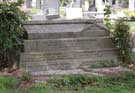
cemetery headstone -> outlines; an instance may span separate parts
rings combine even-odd
[[[79,8],[81,7],[81,0],[76,0],[75,5],[74,3],[74,7]]]
[[[48,19],[55,19],[59,17],[59,0],[44,0],[43,5],[43,10],[45,14],[47,20]]]
[[[70,4],[70,6],[66,8],[66,18],[68,19],[72,19],[83,18],[83,15],[81,5],[81,0],[76,0],[74,3],[73,0]]]
[[[90,5],[89,7],[89,11],[94,12],[98,11],[97,10],[95,6],[94,5]]]
[[[82,10],[87,11],[89,10],[89,6],[90,6],[88,1],[84,1],[84,9]]]

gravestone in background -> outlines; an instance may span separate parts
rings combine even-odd
[[[81,8],[81,0],[76,0],[76,1],[74,5],[75,8]]]
[[[66,19],[74,19],[83,18],[83,17],[82,13],[83,15],[81,5],[81,0],[76,0],[75,2],[71,2],[70,7],[66,8]]]
[[[44,0],[43,3],[43,10],[46,16],[46,19],[54,19],[59,17],[59,0]]]

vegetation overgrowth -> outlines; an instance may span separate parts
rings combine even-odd
[[[55,77],[46,81],[46,83],[33,83],[28,86],[28,80],[23,80],[20,78],[16,78],[12,76],[0,76],[0,92],[3,93],[9,93],[10,90],[10,93],[134,93],[135,91],[135,82],[134,84],[135,78],[135,72],[131,70],[132,71],[124,72],[120,73],[119,75],[111,76],[100,76],[82,75],[72,75]],[[22,83],[24,84],[25,88],[21,87]],[[27,81],[27,82],[26,85],[24,83],[24,81]]]
[[[116,47],[119,49],[120,53],[120,55],[119,55],[124,65],[125,64],[129,64],[133,63],[131,57],[133,45],[133,41],[131,39],[130,27],[127,20],[124,18],[120,18],[122,19],[117,20],[115,23],[114,29],[112,33],[114,42]]]
[[[105,60],[107,61],[99,61],[91,64],[89,68],[103,68],[116,67],[120,66],[120,63],[122,63],[114,60],[109,60],[111,61]]]
[[[113,40],[115,44],[115,47],[119,49],[120,52],[119,55],[122,62],[122,65],[132,64],[135,62],[132,59],[133,52],[132,51],[132,50],[134,46],[131,35],[131,31],[130,31],[132,28],[127,19],[128,18],[119,18],[116,20],[110,19],[111,9],[111,7],[107,5],[104,10],[105,11],[105,15],[104,22],[111,34]]]
[[[16,59],[18,58],[21,47],[23,35],[24,34],[22,25],[22,21],[23,21],[28,18],[27,17],[23,11],[21,11],[20,7],[22,3],[22,0],[18,0],[18,2],[14,2],[10,3],[11,2],[6,2],[0,3],[0,70],[4,69],[5,68],[9,68],[11,69],[15,64],[18,60]]]

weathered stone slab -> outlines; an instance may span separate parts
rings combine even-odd
[[[43,66],[45,65],[41,66],[29,66],[23,67],[27,70],[25,71],[34,72],[43,71],[47,71],[47,66]]]
[[[86,50],[90,49],[90,50],[94,49],[109,48],[114,48],[114,45],[110,37],[99,37],[95,38],[87,37],[82,37],[78,38],[68,38],[56,39],[52,39],[36,40],[27,40],[24,42],[25,50],[25,51],[30,52],[51,52],[66,51],[81,50]]]
[[[91,37],[98,36],[108,35],[108,31],[106,29],[102,24],[101,22],[97,23],[96,21],[84,20],[70,20],[66,21],[62,20],[57,20],[59,21],[53,21],[47,22],[49,21],[42,22],[42,21],[40,22],[36,21],[34,22],[30,21],[32,22],[27,22],[24,24],[24,28],[27,29],[28,35],[28,39],[45,39],[50,38],[54,39],[56,38],[60,38],[64,37],[63,38],[77,37],[84,36],[82,37],[89,36],[93,36]]]
[[[46,61],[51,60],[57,60],[72,59],[84,59],[91,58],[93,59],[99,57],[99,58],[104,57],[117,56],[118,54],[117,52],[119,51],[116,49],[102,49],[98,50],[80,50],[74,51],[64,52],[66,51],[53,53],[41,52],[37,52],[25,53],[21,54],[21,61],[24,62],[32,62],[43,61],[48,60]]]
[[[45,72],[50,70],[54,71],[52,70],[71,70],[80,69],[87,66],[88,67],[89,65],[89,68],[91,64],[96,63],[101,61],[108,62],[111,60],[116,61],[118,61],[118,59],[115,55],[114,57],[101,58],[89,59],[73,59],[59,60],[41,61],[43,62],[27,62],[22,64],[22,67],[28,69],[26,70],[30,70],[31,69],[33,71],[32,69],[36,69],[35,68],[38,70],[34,72],[40,71]],[[46,70],[43,70],[43,68],[46,68]],[[41,65],[42,64],[44,65]],[[40,67],[42,68],[39,68]]]
[[[86,25],[84,24],[67,24],[69,25],[65,24],[51,24],[53,25],[47,24],[43,24],[45,25],[34,25],[30,26],[32,25],[23,26],[28,30],[28,34],[31,33],[49,33],[64,32],[81,32],[84,28]]]
[[[51,39],[66,38],[70,38],[85,37],[99,37],[100,35],[100,37],[104,36],[108,36],[109,34],[109,32],[107,31],[93,31],[95,30],[91,31],[87,30],[89,31],[74,32],[63,32],[57,33],[59,32],[51,33],[43,33],[45,32],[38,33],[40,32],[33,33],[29,33],[28,39],[30,40],[45,39]]]
[[[35,72],[30,72],[33,74],[31,75],[38,76],[52,76],[61,75],[65,75],[78,74],[89,74],[91,73],[87,73],[80,69],[75,69],[77,70],[53,70],[45,71],[41,71],[37,72],[39,71]],[[40,82],[44,82],[42,81],[43,79],[43,77],[41,81],[40,79]]]

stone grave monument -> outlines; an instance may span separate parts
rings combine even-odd
[[[101,62],[105,62],[105,63],[110,61],[113,62],[118,62],[118,49],[116,48],[115,47],[111,37],[109,36],[109,32],[103,24],[102,20],[87,20],[81,19],[75,20],[77,19],[73,20],[59,20],[39,21],[32,21],[26,22],[24,23],[24,27],[26,30],[28,34],[28,40],[24,40],[24,53],[21,53],[20,58],[20,65],[24,70],[29,71],[32,75],[37,76],[46,76],[68,74],[78,74],[85,73],[85,70],[82,70],[88,67],[93,63]]]

